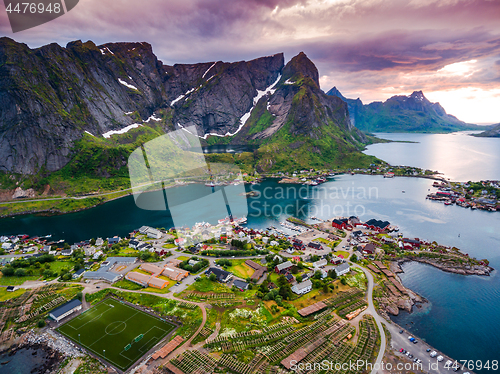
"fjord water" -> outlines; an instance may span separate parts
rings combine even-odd
[[[416,134],[382,133],[375,134],[381,138],[396,141],[410,141],[416,143],[381,143],[368,146],[365,153],[379,158],[393,165],[404,165],[439,171],[446,177],[454,181],[485,180],[500,180],[500,138],[481,138],[470,136],[473,132],[459,132],[450,134]]]
[[[448,206],[424,199],[426,195],[432,188],[432,180],[415,178],[403,178],[385,179],[381,176],[341,175],[320,186],[314,187],[277,183],[277,180],[269,179],[256,186],[246,186],[247,190],[254,189],[260,196],[248,198],[248,226],[260,228],[276,226],[290,215],[306,219],[312,215],[322,218],[329,218],[334,215],[346,215],[357,214],[364,220],[371,218],[386,219],[398,226],[405,236],[434,240],[446,245],[456,246],[472,256],[482,259],[487,258],[495,269],[500,269],[500,212],[473,211],[456,206]],[[500,323],[498,317],[500,306],[500,278],[496,270],[490,277],[464,276],[444,272],[426,265],[413,263],[404,266],[405,273],[400,275],[404,284],[429,300],[429,304],[409,315],[404,313],[393,319],[432,345],[455,359],[494,360],[500,357]],[[168,228],[173,224],[168,212],[139,210],[135,205],[133,197],[128,196],[86,211],[60,216],[47,217],[25,216],[0,220],[0,234],[19,234],[40,235],[53,234],[53,239],[65,238],[68,243],[99,236],[125,235],[132,230],[144,225]],[[210,193],[210,188],[200,185],[189,185],[172,189],[170,195],[175,204],[191,196]],[[191,212],[193,222],[205,220],[214,223],[217,218],[208,205]],[[417,155],[411,143],[397,143],[402,146],[400,152],[402,158]],[[464,179],[475,179],[476,165],[467,171],[472,177]],[[484,158],[498,157],[499,147],[495,151]],[[424,168],[433,168],[424,163]],[[395,165],[403,162],[393,161]],[[454,162],[450,157],[449,164]],[[495,139],[499,145],[500,139]]]

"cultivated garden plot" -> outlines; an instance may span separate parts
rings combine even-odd
[[[124,302],[111,298],[106,298],[100,303],[61,326],[57,331],[109,362],[121,370],[125,370],[145,354],[168,334],[175,326],[164,320],[142,311]]]

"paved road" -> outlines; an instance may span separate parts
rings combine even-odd
[[[381,337],[381,342],[379,352],[372,371],[371,374],[378,374],[376,368],[381,366],[382,360],[385,353],[386,345],[386,338],[382,324],[382,319],[377,313],[373,303],[373,296],[374,280],[372,274],[366,269],[356,264],[352,263],[350,265],[353,267],[361,269],[365,274],[368,280],[367,294],[368,302],[368,307],[367,309],[374,318],[377,326],[379,330]]]

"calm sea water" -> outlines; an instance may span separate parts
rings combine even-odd
[[[246,186],[247,190],[254,189],[261,195],[247,200],[249,226],[263,228],[272,225],[276,226],[290,215],[308,220],[312,214],[320,218],[329,218],[335,215],[358,215],[365,220],[371,218],[386,219],[398,226],[405,235],[438,241],[443,244],[455,246],[477,258],[488,258],[493,268],[500,269],[500,213],[476,211],[425,200],[426,194],[431,190],[432,180],[412,178],[385,179],[380,176],[344,175],[337,177],[318,187],[278,184],[276,180],[267,180],[256,186]],[[500,277],[496,270],[491,277],[463,276],[442,272],[432,267],[420,264],[409,264],[404,267],[405,273],[401,275],[404,284],[428,299],[430,303],[427,307],[410,315],[403,313],[394,319],[440,350],[456,359],[492,360],[500,358],[500,320],[497,315],[500,308]],[[125,235],[132,230],[144,225],[159,227],[172,227],[172,221],[169,212],[145,211],[136,208],[133,198],[129,196],[86,211],[62,216],[45,217],[27,216],[0,220],[0,235],[24,233],[31,235],[53,234],[54,239],[65,238],[69,243],[97,236]],[[210,193],[210,189],[202,185],[190,185],[173,189],[173,203],[179,203],[186,200],[186,196]],[[214,223],[218,218],[208,206],[203,206],[191,212],[191,223],[204,220]],[[404,152],[420,157],[411,144],[398,143],[402,157],[409,157]],[[394,164],[417,164],[393,159]],[[492,153],[484,157],[498,157],[498,148]],[[475,167],[469,170],[470,179],[474,179]],[[414,135],[399,135],[403,140]],[[460,135],[464,142],[468,143],[470,139]],[[450,165],[448,170],[460,170]],[[484,176],[488,179],[499,178],[494,176]],[[427,168],[434,168],[427,165],[418,165]]]
[[[381,133],[375,134],[379,137],[397,141],[412,141],[418,143],[388,143],[371,145],[367,147],[366,154],[373,155],[393,165],[403,165],[414,166],[441,172],[446,177],[456,181],[481,180],[495,180],[500,179],[500,138],[479,138],[468,135],[475,132],[459,132],[450,134],[413,134]]]

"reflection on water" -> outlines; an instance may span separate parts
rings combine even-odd
[[[377,133],[377,137],[397,141],[410,141],[419,143],[385,143],[369,145],[364,153],[375,156],[393,165],[404,165],[439,171],[446,177],[456,181],[483,180],[500,180],[500,138],[479,138],[468,135],[475,132],[459,132],[448,134],[421,134]]]

